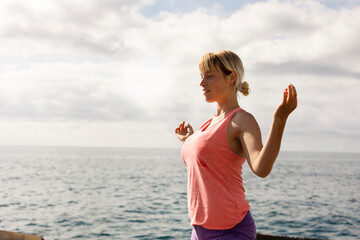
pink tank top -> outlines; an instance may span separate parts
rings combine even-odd
[[[188,185],[187,189],[188,197],[188,207],[190,220],[192,225],[199,225],[209,229],[229,229],[241,222],[250,208],[248,201],[245,198],[245,191],[243,187],[242,172],[242,166],[245,161],[245,158],[240,157],[231,150],[227,137],[227,128],[229,123],[236,112],[244,110],[240,108],[236,108],[229,113],[220,121],[209,127],[211,119],[204,124],[200,129],[193,134],[184,142],[181,153],[187,168],[187,175]]]

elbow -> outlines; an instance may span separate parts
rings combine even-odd
[[[257,176],[261,178],[265,178],[270,174],[271,170],[271,169],[267,171],[258,171],[254,172]]]
[[[266,174],[262,173],[260,174],[255,174],[259,177],[261,178],[265,178],[270,174]]]
[[[270,173],[272,170],[273,165],[267,164],[261,164],[257,163],[250,166],[255,175],[262,178],[266,178]]]

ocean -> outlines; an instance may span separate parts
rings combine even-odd
[[[46,240],[69,239],[190,239],[191,229],[187,213],[186,186],[186,169],[180,154],[180,149],[139,149],[60,147],[17,147],[1,146],[0,151],[0,230],[12,231],[40,235]],[[258,232],[266,234],[329,239],[360,239],[360,153],[331,153],[281,152],[270,175],[263,179],[254,175],[245,162],[243,169],[244,186]]]

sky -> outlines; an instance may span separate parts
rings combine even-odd
[[[247,97],[239,95],[239,105],[254,116],[260,125],[264,142],[271,126],[273,112],[282,100],[282,92],[290,82],[298,89],[298,109],[288,118],[281,149],[285,151],[315,151],[360,152],[360,115],[359,111],[360,93],[360,0],[305,0],[301,1],[287,0],[251,1],[223,0],[178,1],[174,0],[45,0],[1,0],[0,7],[0,145],[80,146],[87,147],[119,147],[180,148],[181,144],[174,135],[174,129],[184,120],[197,129],[216,113],[216,103],[206,103],[201,89],[198,61],[204,53],[225,49],[238,53],[244,64],[245,72],[244,80],[250,84],[251,93]]]

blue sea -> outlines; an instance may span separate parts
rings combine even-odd
[[[69,239],[190,239],[191,229],[187,213],[186,186],[186,169],[178,149],[137,149],[103,148],[47,147],[16,147],[2,146],[0,150],[0,229],[5,230],[40,235],[46,240]],[[360,239],[360,153],[327,153],[281,152],[270,175],[264,179],[255,176],[245,162],[243,172],[244,184],[258,232],[266,234],[329,239]]]

